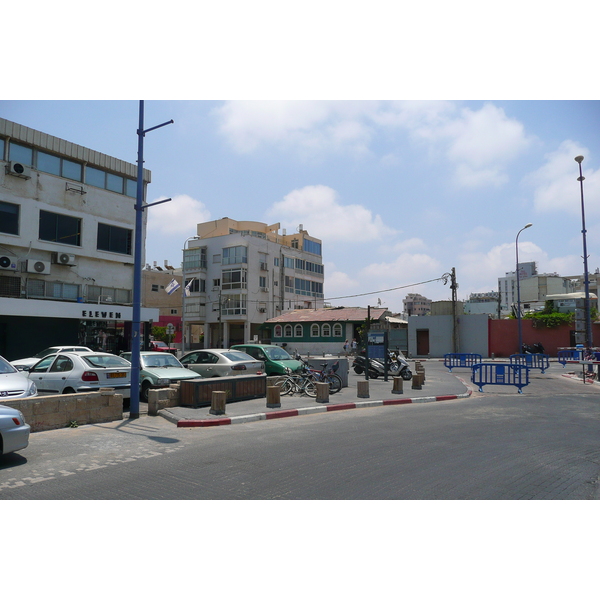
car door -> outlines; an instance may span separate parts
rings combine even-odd
[[[195,363],[190,366],[194,371],[207,378],[217,376],[220,374],[215,369],[215,365],[218,361],[218,357],[212,353],[204,351],[198,351],[196,356]]]
[[[66,379],[73,370],[73,364],[70,358],[66,356],[58,354],[49,356],[43,359],[33,366],[28,375],[30,379],[34,381],[40,393],[53,394],[61,394],[65,386]]]

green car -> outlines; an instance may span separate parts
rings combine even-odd
[[[231,346],[231,350],[241,350],[256,359],[264,362],[267,376],[286,374],[288,369],[294,372],[301,369],[302,363],[292,358],[287,351],[280,347],[275,345],[255,344],[242,344]]]
[[[149,351],[140,351],[140,381],[141,391],[140,398],[147,403],[149,389],[155,389],[167,387],[172,383],[188,379],[196,379],[201,378],[201,375],[184,367],[176,357],[170,353]],[[121,353],[121,357],[131,362],[131,352]]]

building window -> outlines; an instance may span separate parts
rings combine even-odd
[[[221,315],[239,315],[247,313],[247,303],[246,296],[242,295],[233,295],[231,296],[223,296],[222,301]]]
[[[333,327],[333,336],[336,337],[343,337],[343,333],[342,326],[340,323],[336,323]]]
[[[203,248],[199,248],[187,249],[184,252],[184,260],[183,269],[186,271],[201,269],[207,269],[207,250],[204,246]]]
[[[303,250],[320,256],[321,254],[321,243],[311,240],[304,238],[303,245]]]
[[[267,287],[267,278],[263,276],[259,276],[259,286],[261,289],[261,291],[265,291]]]
[[[49,298],[54,299],[76,301],[80,295],[80,286],[75,284],[69,284],[61,282],[29,279],[27,281],[27,298]]]
[[[280,265],[280,261],[279,257],[274,257],[274,265],[275,267],[279,267]]]
[[[22,146],[16,143],[10,142],[9,146],[9,150],[10,154],[9,157],[10,161],[22,163],[29,166],[33,166],[33,149],[29,147]]]
[[[97,249],[100,250],[123,254],[132,255],[132,230],[100,223],[98,225]]]
[[[284,337],[292,337],[292,330],[293,332],[292,325],[290,324],[286,324],[284,328]]]
[[[289,268],[294,269],[295,267],[295,259],[293,258],[284,256],[284,268]]]
[[[87,302],[98,302],[99,299],[103,303],[127,304],[131,304],[132,300],[132,291],[128,289],[112,288],[91,285],[87,287]]]
[[[280,325],[276,325],[274,329],[274,337],[279,338],[283,337],[282,336],[282,326]]]
[[[81,246],[81,219],[65,215],[40,210],[39,225],[39,236],[40,240],[54,242],[76,246]]]
[[[311,327],[311,337],[319,337],[320,333],[318,324],[312,324]]]
[[[247,246],[234,246],[236,247],[223,248],[222,253],[222,264],[232,264],[247,263]]]
[[[322,337],[331,337],[331,328],[330,324],[323,324],[322,327]]]
[[[294,328],[294,337],[303,337],[303,326],[300,324],[296,324]]]
[[[19,235],[19,225],[20,205],[6,202],[0,201],[0,232],[8,234]]]
[[[229,289],[247,289],[247,269],[227,269],[222,271],[222,289],[226,290]]]

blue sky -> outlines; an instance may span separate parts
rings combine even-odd
[[[576,10],[540,11],[537,3],[505,2],[500,10],[473,2],[406,5],[375,0],[368,11],[341,10],[335,1],[305,2],[300,11],[268,0],[199,7],[193,19],[182,3],[146,9],[138,16],[134,3],[120,2],[118,21],[109,12],[83,14],[60,26],[70,34],[54,35],[47,22],[56,13],[43,8],[28,17],[28,44],[23,44],[18,30],[5,32],[7,47],[17,46],[30,69],[12,77],[0,106],[0,116],[133,163],[137,160],[138,98],[145,97],[146,128],[174,119],[175,123],[147,134],[145,141],[145,166],[152,171],[149,201],[170,197],[174,200],[150,209],[145,261],[180,265],[183,240],[195,234],[195,222],[226,217],[276,223],[291,232],[300,225],[323,240],[326,298],[339,305],[382,304],[399,312],[407,292],[420,293],[434,300],[450,299],[449,286],[439,281],[416,286],[456,269],[460,299],[497,288],[497,278],[514,269],[515,235],[528,221],[534,224],[520,235],[520,260],[537,261],[539,271],[571,275],[583,272],[580,199],[576,155],[583,154],[584,184],[590,270],[600,267],[600,104],[592,75],[596,71],[595,20],[582,18],[595,4],[582,0]],[[75,43],[80,30],[79,18],[85,18],[85,45]]]
[[[381,304],[399,312],[406,293],[417,292],[436,300],[451,298],[449,287],[438,281],[424,285],[410,285],[438,278],[456,267],[460,300],[472,293],[496,290],[497,278],[514,269],[516,232],[530,221],[534,226],[520,235],[519,257],[522,261],[537,260],[539,271],[571,275],[582,272],[581,210],[576,155],[583,154],[585,207],[590,271],[600,267],[600,101],[162,101],[145,101],[145,128],[173,119],[175,123],[147,134],[145,141],[145,164],[153,172],[148,199],[174,198],[171,202],[150,209],[146,261],[179,265],[183,241],[195,233],[195,222],[226,217],[280,224],[290,232],[300,225],[323,240],[326,298],[357,297],[333,300],[333,304]],[[19,101],[0,101],[0,116],[131,162],[137,159],[138,101]],[[380,291],[409,285],[393,292]]]

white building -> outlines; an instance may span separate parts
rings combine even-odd
[[[323,306],[323,287],[324,275],[321,240],[310,236],[301,225],[294,234],[279,233],[280,224],[269,225],[252,221],[237,221],[228,218],[197,224],[197,238],[189,240],[184,252],[183,275],[191,293],[185,298],[183,315],[186,340],[190,340],[190,326],[199,324],[204,330],[204,347],[227,347],[261,338],[261,325],[268,319],[297,308],[317,308]]]
[[[136,182],[137,166],[12,122],[0,118],[0,354],[11,360],[29,355],[47,346],[61,344],[80,344],[115,351],[128,346],[132,315]],[[158,318],[158,310],[142,309],[142,322]],[[150,171],[144,171],[144,188],[150,180]]]

